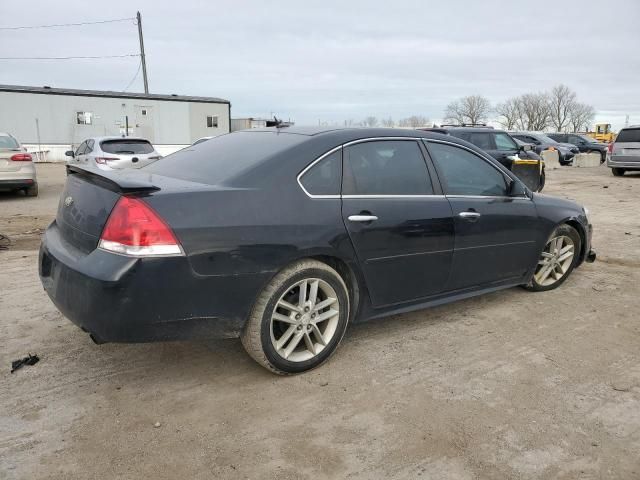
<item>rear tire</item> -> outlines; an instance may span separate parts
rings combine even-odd
[[[241,336],[242,344],[249,355],[262,366],[277,374],[284,375],[304,372],[317,367],[326,361],[337,348],[347,328],[350,311],[348,290],[344,281],[334,269],[321,262],[313,260],[301,260],[284,269],[271,280],[257,298]]]
[[[612,174],[617,177],[620,177],[624,175],[626,170],[622,168],[612,168]]]
[[[37,197],[38,195],[38,185],[36,182],[35,184],[25,189],[25,195],[31,197]]]
[[[554,289],[560,286],[569,277],[578,261],[581,250],[581,238],[576,229],[569,225],[563,224],[554,230],[540,255],[534,274],[529,283],[523,287],[531,291],[546,291]]]

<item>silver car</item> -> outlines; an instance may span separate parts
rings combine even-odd
[[[640,126],[632,126],[623,129],[619,132],[614,142],[609,144],[607,156],[607,166],[612,169],[613,176],[622,176],[627,171],[636,171],[640,170]]]
[[[0,190],[7,191],[24,191],[26,195],[34,197],[38,195],[38,186],[35,167],[32,160],[32,157],[27,151],[14,137],[7,133],[0,132]]]
[[[130,168],[140,168],[162,158],[149,141],[143,138],[109,136],[111,137],[95,137],[87,139],[81,143],[75,151],[67,151],[66,155],[70,157],[69,163],[106,170]]]

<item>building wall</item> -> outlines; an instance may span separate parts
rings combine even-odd
[[[100,97],[8,92],[0,92],[0,131],[10,132],[24,145],[33,146],[38,144],[36,121],[38,119],[40,144],[49,146],[48,161],[63,160],[58,153],[76,146],[90,136],[120,135],[125,133],[125,117],[128,117],[129,135],[147,137],[154,145],[185,146],[204,136],[214,136],[229,132],[229,104]],[[77,112],[88,112],[92,113],[90,125],[77,124]],[[207,128],[207,116],[218,116],[218,128]]]

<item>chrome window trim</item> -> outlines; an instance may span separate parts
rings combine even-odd
[[[493,196],[471,195],[440,195],[436,194],[422,195],[382,195],[378,194],[364,195],[315,195],[308,192],[301,183],[302,176],[316,164],[328,156],[345,147],[356,144],[373,141],[382,141],[389,140],[393,141],[404,140],[431,142],[445,144],[464,149],[486,161],[492,167],[504,176],[506,174],[499,168],[493,164],[493,158],[490,162],[484,151],[480,154],[474,150],[458,143],[424,137],[411,137],[399,136],[397,137],[370,137],[354,140],[340,145],[326,152],[313,161],[298,174],[296,178],[297,182],[302,190],[309,198],[318,199],[364,199],[369,198],[373,199],[396,198],[466,198],[489,199],[526,199],[532,202],[532,198],[526,195],[520,196]]]
[[[416,195],[394,195],[372,194],[366,195],[342,195],[342,199],[365,199],[370,198],[374,199],[389,198],[445,198],[445,195],[432,194]]]

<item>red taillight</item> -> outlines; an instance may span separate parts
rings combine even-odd
[[[32,157],[30,154],[26,153],[18,153],[20,154],[15,154],[10,157],[11,161],[32,161]]]
[[[119,160],[119,158],[115,157],[96,157],[95,160],[96,163],[106,165],[108,161],[117,160]]]
[[[118,200],[109,217],[103,230],[99,244],[100,248],[117,253],[135,256],[182,255],[182,250],[172,230],[149,205],[142,200],[137,198],[123,196]]]
[[[607,148],[608,152],[608,153],[612,153],[613,151],[613,143],[609,143]]]

